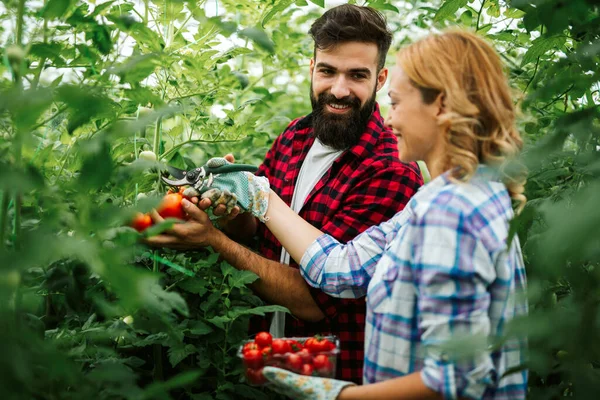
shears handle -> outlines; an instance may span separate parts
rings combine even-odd
[[[259,169],[256,166],[247,164],[228,164],[216,167],[211,167],[205,166],[203,167],[207,175],[212,173],[213,175],[220,174],[235,172],[245,171],[250,172],[255,172]]]

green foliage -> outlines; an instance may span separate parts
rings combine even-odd
[[[263,399],[275,394],[245,385],[235,347],[246,338],[248,319],[280,308],[263,304],[248,288],[257,277],[223,263],[209,250],[194,252],[153,251],[138,244],[139,234],[126,225],[134,213],[155,207],[165,189],[156,178],[167,163],[183,168],[232,151],[241,162],[259,164],[275,136],[293,119],[310,111],[308,65],[313,50],[307,27],[322,11],[324,1],[223,0],[212,10],[207,2],[153,0],[146,2],[50,0],[40,3],[12,0],[1,11],[0,120],[0,344],[5,356],[0,364],[0,383],[5,398],[124,398]],[[596,398],[600,349],[595,338],[600,335],[599,312],[600,258],[598,198],[600,194],[599,86],[600,30],[598,3],[590,0],[451,0],[435,2],[374,0],[366,3],[384,12],[395,33],[395,47],[433,28],[460,25],[478,31],[495,45],[505,61],[517,102],[523,111],[519,127],[527,141],[523,161],[530,171],[526,192],[529,202],[513,226],[521,241],[529,275],[531,316],[511,327],[530,336],[530,398]],[[136,159],[141,150],[153,150],[159,157],[157,162]]]

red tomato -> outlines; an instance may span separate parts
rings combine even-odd
[[[273,340],[271,345],[273,354],[285,354],[291,351],[291,347],[285,340],[281,339],[276,339],[274,340]]]
[[[271,358],[272,352],[272,348],[269,346],[268,346],[261,349],[261,354],[263,355],[263,359],[267,360]]]
[[[261,348],[269,346],[271,346],[272,342],[272,337],[270,333],[266,332],[259,332],[255,337],[255,343],[259,345]]]
[[[244,345],[242,349],[242,354],[245,354],[247,351],[252,350],[260,350],[259,346],[255,343],[253,342],[249,342]]]
[[[135,216],[131,223],[131,226],[139,232],[143,231],[152,225],[153,223],[151,216],[149,214],[145,214],[137,212]]]
[[[260,385],[266,383],[267,381],[263,374],[263,372],[262,368],[257,369],[247,368],[246,371],[246,377],[249,383],[256,385]]]
[[[311,376],[313,373],[314,368],[313,365],[309,364],[304,364],[301,369],[301,372],[300,372],[302,375]]]
[[[172,218],[185,219],[186,215],[181,205],[183,197],[180,193],[171,193],[166,195],[165,195],[157,211],[162,218]]]
[[[287,355],[286,364],[287,368],[293,371],[299,371],[301,370],[304,363],[301,356],[296,353],[291,353]]]
[[[297,352],[303,349],[303,345],[297,341],[292,339],[289,339],[285,341],[290,345],[292,353],[293,352]]]
[[[258,368],[263,366],[263,355],[261,351],[259,350],[248,350],[247,352],[243,353],[243,360],[245,365],[250,368]]]
[[[304,364],[305,363],[312,363],[312,359],[313,359],[312,355],[308,349],[305,348],[296,353],[296,354],[300,356]]]
[[[334,349],[335,345],[328,340],[320,337],[314,337],[316,338],[311,338],[306,341],[305,346],[307,348],[313,353],[317,353],[326,352]]]
[[[313,364],[314,368],[320,375],[325,376],[331,375],[333,369],[333,365],[325,354],[320,354],[315,356],[313,360]]]

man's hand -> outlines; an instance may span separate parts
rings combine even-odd
[[[219,232],[212,224],[207,214],[191,202],[183,198],[182,205],[185,211],[190,218],[189,220],[183,223],[175,224],[172,229],[162,234],[145,239],[146,244],[155,247],[165,247],[182,250],[186,250],[203,247],[211,245],[211,241]],[[163,222],[163,218],[154,210],[151,213],[153,220],[157,223]]]

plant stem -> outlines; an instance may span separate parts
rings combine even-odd
[[[159,344],[153,344],[153,358],[154,362],[153,377],[155,381],[162,381],[164,378],[162,359],[162,346]],[[159,264],[157,259],[153,257],[153,272],[158,273],[159,271]]]
[[[479,11],[477,20],[476,25],[476,33],[479,29],[479,27],[480,19],[482,14],[483,8],[486,2],[486,0],[482,0],[482,3]]]
[[[17,14],[16,35],[16,44],[20,46],[22,45],[23,28],[23,24],[25,5],[25,0],[20,0],[18,5]]]
[[[17,192],[14,197],[14,220],[13,231],[12,233],[14,242],[14,247],[17,248],[20,246],[21,217],[22,199],[21,193]]]
[[[5,241],[5,236],[7,227],[8,215],[8,210],[10,194],[7,190],[2,193],[2,200],[0,206],[0,248],[4,247]]]

